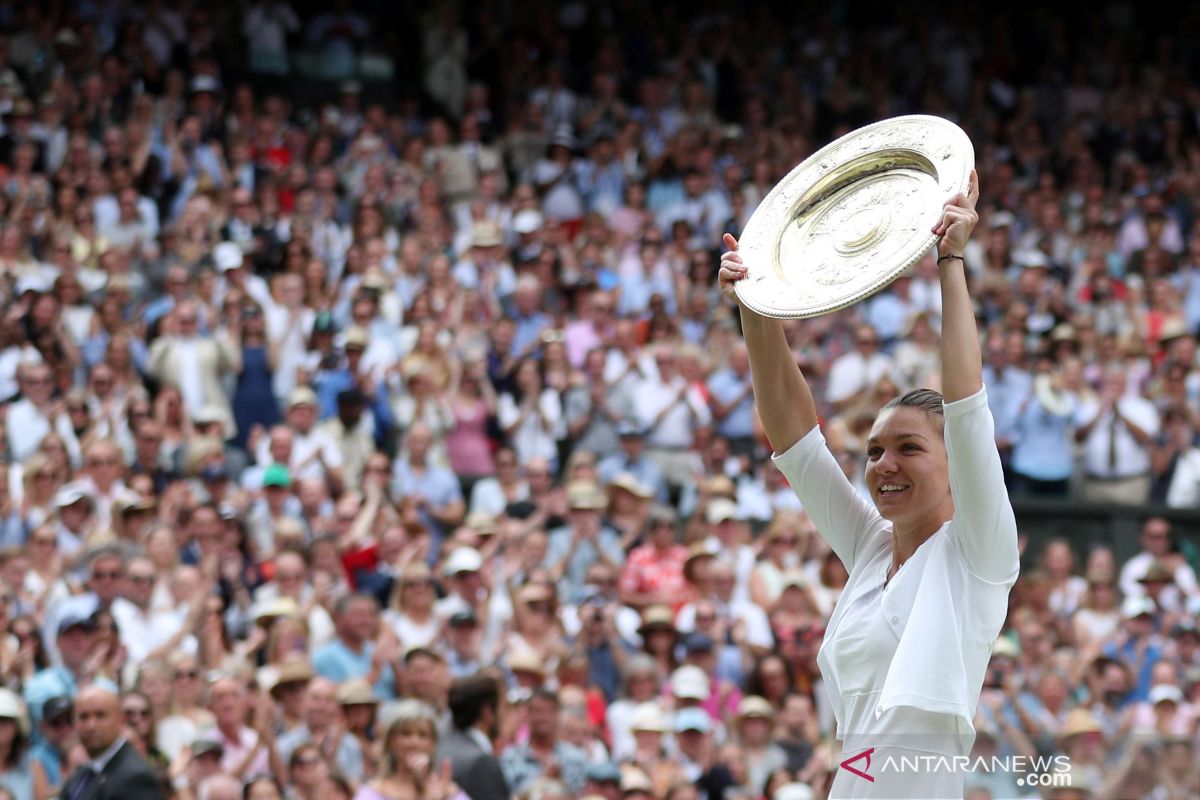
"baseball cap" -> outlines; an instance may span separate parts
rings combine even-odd
[[[204,93],[202,92],[217,93],[220,89],[220,84],[215,77],[208,75],[196,75],[191,81],[189,90],[193,93]]]
[[[236,242],[222,242],[213,249],[213,260],[215,265],[222,273],[242,266],[244,257],[241,247]]]
[[[683,646],[685,651],[689,654],[700,652],[710,652],[714,649],[715,643],[712,637],[706,634],[698,632],[693,632],[686,635],[683,640]]]
[[[700,708],[683,708],[676,712],[674,722],[674,731],[679,734],[688,731],[697,731],[703,733],[709,732],[712,727],[711,719],[706,711]]]
[[[635,421],[631,420],[624,420],[618,424],[618,435],[622,437],[640,437],[645,435],[645,429]]]
[[[57,634],[61,635],[73,628],[81,628],[87,631],[92,631],[96,628],[94,621],[90,615],[85,615],[76,611],[68,611],[59,620],[57,627]]]
[[[218,740],[206,737],[194,740],[191,745],[190,752],[193,759],[202,757],[208,755],[214,755],[219,758],[224,756],[224,749],[222,744]]]
[[[83,499],[92,500],[92,494],[87,485],[79,481],[72,481],[60,487],[54,497],[54,505],[58,508],[65,508]]]
[[[1156,604],[1149,597],[1136,595],[1125,598],[1120,609],[1123,617],[1130,619],[1143,615],[1148,615],[1153,616],[1157,610]]]
[[[55,696],[45,701],[42,707],[42,718],[48,722],[52,722],[60,719],[65,716],[70,716],[73,712],[73,702],[68,696]]]
[[[704,700],[708,698],[710,693],[709,679],[706,673],[698,667],[691,665],[686,665],[676,669],[672,674],[670,680],[670,686],[672,695],[680,699],[689,699]]]
[[[443,575],[454,575],[465,572],[478,572],[483,566],[481,554],[473,548],[462,547],[453,551],[446,560],[443,566]]]
[[[334,330],[334,325],[333,318],[330,312],[326,311],[320,311],[314,319],[313,328],[314,332],[330,332]]]
[[[477,625],[477,619],[475,613],[469,609],[464,609],[456,612],[449,617],[448,623],[450,627],[473,627]]]
[[[202,479],[206,482],[211,482],[221,480],[228,480],[230,476],[229,470],[225,463],[221,462],[208,465],[203,468],[201,475]]]
[[[797,783],[789,783],[779,787],[772,796],[770,800],[813,800],[814,796],[813,790],[807,784]]]
[[[529,234],[534,232],[541,228],[543,224],[543,217],[537,210],[531,209],[525,209],[518,212],[513,218],[513,231],[519,234]]]
[[[290,486],[291,482],[290,472],[284,464],[274,463],[267,467],[263,474],[262,483],[263,487],[281,487],[286,488]]]
[[[1177,686],[1171,685],[1159,685],[1153,687],[1149,692],[1148,697],[1148,701],[1152,706],[1164,702],[1172,702],[1178,705],[1182,703],[1184,698],[1181,690]]]
[[[614,762],[607,761],[590,764],[585,771],[585,780],[597,783],[620,783],[622,775],[620,769]]]

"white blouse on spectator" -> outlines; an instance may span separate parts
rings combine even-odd
[[[1098,401],[1093,400],[1080,406],[1075,424],[1083,426],[1099,418],[1084,442],[1084,467],[1087,477],[1110,478],[1130,478],[1150,475],[1149,447],[1140,445],[1124,423],[1118,422],[1113,426],[1113,412],[1103,412]],[[1140,397],[1125,395],[1118,400],[1118,407],[1122,417],[1136,425],[1151,437],[1158,434],[1160,427],[1158,412],[1150,401]]]
[[[894,363],[886,354],[876,353],[866,357],[854,350],[837,358],[832,364],[827,385],[827,398],[834,403],[845,400],[862,391],[869,389],[882,377],[892,375],[894,371]]]
[[[893,559],[892,526],[871,503],[859,496],[826,446],[818,427],[774,459],[824,537],[847,568],[850,578],[829,622],[818,660],[835,712],[838,739],[846,739],[847,756],[853,743],[878,746],[886,735],[917,733],[945,739],[922,739],[913,749],[940,752],[947,750],[969,752],[974,736],[973,719],[992,646],[1006,617],[1009,591],[1016,579],[1019,565],[1015,519],[1006,494],[985,390],[944,407],[950,486],[956,502],[955,516],[918,548],[886,585],[885,580]],[[873,786],[876,793],[887,788],[855,777],[841,769],[834,787],[840,797]]]

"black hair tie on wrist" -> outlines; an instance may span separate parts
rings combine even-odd
[[[965,263],[963,256],[959,255],[948,254],[942,256],[938,258],[936,263],[939,265],[944,261],[953,260],[957,260],[961,262]]]

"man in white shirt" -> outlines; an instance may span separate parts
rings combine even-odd
[[[17,367],[17,379],[22,398],[9,406],[6,417],[6,427],[11,457],[14,462],[22,462],[36,452],[42,440],[48,433],[55,432],[63,439],[73,460],[79,458],[79,446],[68,416],[64,413],[62,407],[52,399],[54,389],[52,373],[49,367],[43,363],[28,363]]]
[[[149,559],[139,556],[130,560],[125,575],[126,587],[122,596],[113,601],[112,612],[129,659],[135,663],[165,657],[178,649],[188,653],[196,652],[196,641],[183,623],[194,617],[196,610],[182,606],[166,612],[152,610],[151,603],[155,579],[155,567]]]
[[[1076,440],[1084,443],[1084,464],[1083,499],[1093,502],[1135,505],[1144,504],[1149,497],[1150,479],[1150,449],[1160,425],[1158,412],[1150,401],[1126,393],[1127,378],[1124,372],[1115,368],[1106,372],[1099,397],[1081,406],[1077,419]]]
[[[829,401],[838,412],[853,405],[867,394],[879,379],[894,374],[894,365],[890,357],[879,351],[879,337],[871,325],[861,325],[855,329],[855,350],[839,357],[833,362],[829,376],[826,395]]]
[[[647,456],[658,464],[671,488],[677,490],[691,478],[692,456],[691,450],[696,426],[711,424],[711,413],[699,388],[690,384],[678,370],[675,353],[670,347],[662,346],[655,353],[657,375],[643,379],[634,393],[641,421],[646,427]]]

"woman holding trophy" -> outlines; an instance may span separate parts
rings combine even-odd
[[[758,410],[778,466],[851,576],[828,624],[818,660],[844,745],[830,797],[963,797],[964,773],[958,757],[968,756],[974,737],[973,721],[991,649],[1005,619],[1009,592],[1019,572],[1016,525],[1004,484],[982,377],[981,352],[962,254],[977,221],[978,180],[972,169],[967,190],[945,204],[930,232],[936,238],[943,308],[941,355],[943,395],[931,389],[913,390],[879,410],[868,438],[865,478],[873,503],[860,497],[825,444],[810,388],[792,356],[779,320],[753,311],[735,288],[754,268],[728,233],[719,274],[719,287],[740,306]]]

